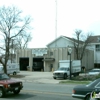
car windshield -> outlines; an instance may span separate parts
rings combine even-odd
[[[60,68],[57,70],[61,70],[64,71],[68,69],[66,68]]]
[[[10,77],[6,74],[0,74],[0,80],[9,79]]]
[[[87,87],[92,86],[93,87],[97,84],[97,80],[95,80],[86,85]]]
[[[100,72],[100,70],[92,70],[89,72]]]

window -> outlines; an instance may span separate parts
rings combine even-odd
[[[50,64],[50,67],[53,68],[53,64]]]
[[[96,86],[96,87],[100,87],[100,81]]]
[[[100,45],[96,45],[96,51],[100,51]]]
[[[50,52],[50,56],[53,56],[53,52]]]
[[[53,64],[50,64],[50,71],[53,71]]]
[[[9,76],[5,74],[0,74],[0,80],[7,79],[9,79]]]
[[[98,37],[98,42],[100,42],[100,37]]]

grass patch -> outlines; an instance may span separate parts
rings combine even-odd
[[[89,81],[79,81],[69,80],[65,80],[67,81],[62,81],[59,83],[70,84],[87,84],[91,82]]]
[[[94,80],[98,79],[99,77],[100,79],[100,74],[98,75],[94,75],[90,76],[88,75],[80,76],[72,77],[72,80],[65,80],[60,82],[60,83],[69,84],[87,84]]]

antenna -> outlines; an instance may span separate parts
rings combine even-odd
[[[55,39],[56,41],[57,37],[57,0],[55,0],[56,5],[56,9],[55,22]],[[57,42],[55,41],[55,48],[57,47]]]

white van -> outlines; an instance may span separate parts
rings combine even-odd
[[[3,73],[4,72],[3,67],[0,63],[0,73]]]
[[[7,74],[11,74],[15,75],[20,72],[19,68],[19,64],[17,63],[10,63],[8,64],[7,65]],[[4,66],[0,65],[0,72],[4,72],[3,67]]]

